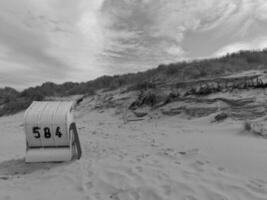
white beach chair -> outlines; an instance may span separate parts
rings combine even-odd
[[[73,158],[80,159],[81,155],[81,149],[78,135],[75,123],[73,118],[73,114],[72,110],[73,106],[73,102],[65,102],[39,101],[34,101],[25,112],[24,119],[24,123],[26,138],[26,151],[25,162],[54,162],[69,161],[73,159]]]

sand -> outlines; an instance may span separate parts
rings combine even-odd
[[[261,137],[257,137],[244,132],[243,122],[229,119],[219,123],[211,123],[213,115],[206,117],[189,119],[179,116],[148,116],[139,121],[124,120],[125,116],[114,109],[94,109],[89,100],[84,102],[78,107],[75,115],[83,151],[83,157],[79,160],[62,163],[53,163],[25,164],[24,160],[25,150],[25,137],[23,127],[23,113],[0,118],[0,199],[7,200],[19,199],[34,200],[56,199],[63,200],[73,199],[92,200],[138,200],[180,200],[267,200],[267,140]]]

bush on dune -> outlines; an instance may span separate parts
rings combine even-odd
[[[266,124],[265,120],[261,121],[257,120],[259,121],[248,121],[244,122],[244,130],[248,132],[254,134],[252,135],[260,136],[266,138],[267,138],[267,127],[264,125]]]
[[[244,130],[247,131],[251,131],[251,122],[247,121],[245,121],[244,124]]]
[[[21,97],[21,99],[14,101],[12,101],[4,105],[0,110],[0,116],[12,114],[14,114],[25,109],[30,105],[32,101],[28,99],[22,99]]]
[[[193,80],[220,76],[252,69],[267,69],[267,49],[260,51],[241,51],[237,53],[229,54],[223,57],[219,58],[208,59],[191,61],[192,62],[182,62],[167,64],[160,64],[157,68],[148,70],[143,72],[134,73],[130,73],[122,75],[108,76],[103,76],[91,81],[78,83],[68,82],[62,84],[58,84],[47,82],[40,86],[28,88],[21,92],[18,92],[11,88],[0,89],[0,115],[18,112],[24,109],[34,100],[42,100],[48,96],[58,97],[65,96],[82,94],[83,95],[89,95],[93,94],[98,90],[103,89],[106,91],[117,89],[126,85],[131,90],[137,90],[152,89],[156,87],[155,80],[163,83],[169,80],[173,80],[177,82],[182,81]]]

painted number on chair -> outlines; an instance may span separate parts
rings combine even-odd
[[[34,137],[38,139],[39,138],[41,137],[41,133],[44,137],[44,138],[48,138],[47,139],[51,138],[51,131],[49,127],[45,127],[42,129],[39,127],[33,127],[32,129]],[[62,134],[60,130],[60,127],[57,127],[56,130],[55,135],[60,138],[62,137]]]

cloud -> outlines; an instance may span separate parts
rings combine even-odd
[[[267,37],[261,37],[263,38],[258,38],[253,40],[249,42],[239,42],[228,45],[218,50],[214,55],[215,56],[223,56],[229,53],[232,53],[237,52],[241,50],[261,50],[265,48],[267,48]]]
[[[183,59],[188,59],[190,52],[194,52],[198,48],[192,49],[187,49],[184,40],[188,38],[187,33],[203,34],[210,35],[206,37],[204,35],[203,46],[211,40],[215,48],[219,45],[224,45],[223,41],[230,43],[256,35],[256,38],[260,36],[256,31],[260,33],[264,32],[257,20],[262,19],[265,14],[264,1],[258,0],[227,0],[223,1],[211,0],[201,0],[197,1],[191,0],[186,1],[168,0],[147,1],[119,0],[105,0],[101,11],[103,16],[109,19],[105,38],[109,38],[106,43],[105,54],[110,58],[111,62],[138,63],[136,59],[145,64],[156,65],[163,62],[174,62]],[[203,52],[195,52],[197,54]],[[123,72],[123,69],[118,70]]]
[[[217,23],[219,27],[217,30],[217,37],[222,37],[237,38],[235,39],[241,38],[245,38],[256,33],[252,32],[256,29],[260,29],[260,21],[267,19],[267,5],[266,1],[258,0],[232,0],[228,2],[228,6],[223,9],[224,15],[223,20],[217,20],[216,24]]]
[[[113,74],[139,71],[154,67],[162,63],[176,62],[185,59],[192,59],[203,56],[208,57],[245,48],[260,48],[265,42],[265,35],[267,31],[267,4],[265,0],[226,0],[222,1],[214,0],[114,0],[48,0],[44,1],[28,0],[0,1],[0,86],[7,85],[18,87],[33,85],[46,81],[62,82],[67,81],[86,81],[105,74]]]
[[[231,1],[222,1],[218,2],[214,2],[217,4],[211,7],[213,8],[208,10],[210,11],[203,13],[203,15],[201,16],[201,20],[200,31],[209,31],[213,29],[218,28],[222,24],[228,21],[236,10],[238,6],[235,2]]]
[[[106,56],[110,56],[111,61],[118,60],[122,63],[142,63],[146,68],[147,65],[154,66],[162,62],[173,62],[185,57],[185,51],[183,50],[182,43],[186,30],[194,30],[198,27],[199,23],[198,17],[194,16],[194,12],[197,12],[197,8],[201,8],[201,5],[193,1],[188,5],[183,1],[167,0],[149,1],[151,0],[142,1],[120,0],[106,0],[103,5],[101,14],[105,18],[110,19],[106,21],[106,33],[105,37],[107,40],[106,47],[104,51]]]
[[[0,69],[2,71],[10,68],[15,69],[19,68],[20,75],[19,79],[24,86],[28,85],[28,83],[40,83],[46,81],[51,81],[60,82],[68,80],[90,79],[98,76],[102,72],[94,68],[96,61],[96,54],[101,51],[101,46],[105,45],[101,41],[102,33],[101,26],[97,20],[97,11],[101,6],[101,1],[97,0],[88,2],[84,0],[77,2],[66,0],[61,0],[38,2],[31,0],[27,0],[18,1],[11,0],[7,2],[3,1],[0,2],[1,11],[0,9],[0,44],[2,52],[0,48],[0,56],[2,65]],[[80,71],[80,75],[73,76],[76,71]],[[1,82],[1,85],[10,84],[7,82]],[[87,73],[88,77],[81,75]],[[8,53],[2,50],[7,49]],[[33,76],[28,76],[29,72]]]
[[[23,61],[27,62],[28,60],[33,62],[28,64],[46,63],[49,71],[49,66],[67,67],[67,65],[62,63],[62,62],[53,56],[49,55],[46,51],[48,47],[48,42],[47,38],[43,37],[41,31],[37,29],[34,31],[29,30],[19,19],[21,13],[18,11],[18,16],[14,15],[11,10],[7,12],[3,12],[0,19],[1,28],[0,31],[0,41],[1,45],[6,47],[10,53],[6,56],[7,60],[9,58],[18,62]],[[29,15],[28,13],[25,15]]]

